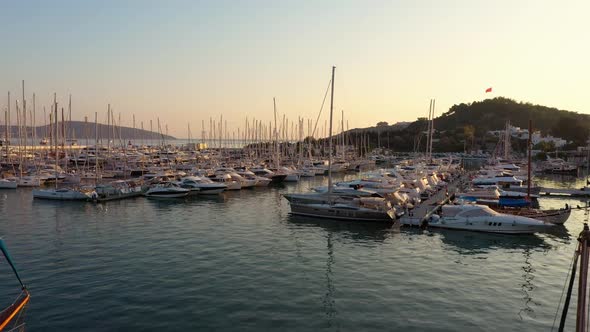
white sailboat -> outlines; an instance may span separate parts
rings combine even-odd
[[[32,191],[33,198],[40,199],[63,200],[77,200],[82,201],[89,200],[90,196],[83,192],[75,189],[67,188],[58,188],[57,186],[59,173],[58,170],[58,154],[56,148],[55,167],[54,173],[55,179],[55,188],[51,189],[37,189]],[[56,96],[54,93],[54,107],[56,116],[54,117],[57,119],[57,107]],[[36,178],[38,182],[38,177],[31,177],[35,180]],[[25,177],[21,178],[22,181]],[[62,112],[62,118],[63,116],[63,110]],[[57,120],[56,124],[57,127]]]

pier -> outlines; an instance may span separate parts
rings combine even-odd
[[[447,187],[440,190],[428,198],[427,200],[423,201],[416,207],[400,218],[400,223],[403,225],[419,226],[423,221],[429,217],[452,199],[458,191],[463,190],[469,183],[469,179],[471,174],[473,173],[467,172],[460,174],[458,178],[457,178],[447,185]]]
[[[582,187],[584,188],[576,189],[554,188],[541,188],[540,195],[549,196],[573,197],[590,197],[590,188],[586,187]]]

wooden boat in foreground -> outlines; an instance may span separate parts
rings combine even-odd
[[[10,326],[10,331],[16,331],[14,330],[24,329],[24,313],[27,305],[30,299],[30,293],[23,283],[7,250],[2,239],[0,239],[0,249],[9,264],[22,287],[22,291],[13,303],[0,312],[0,331],[1,331]]]
[[[548,222],[553,224],[560,225],[564,224],[568,219],[571,213],[571,207],[567,206],[566,208],[558,209],[551,209],[545,210],[529,208],[512,208],[492,207],[492,209],[500,213],[513,215],[536,219],[542,221]]]

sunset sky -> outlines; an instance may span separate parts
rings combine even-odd
[[[200,136],[201,121],[205,119],[207,131],[210,117],[227,119],[230,132],[244,126],[245,117],[269,121],[273,118],[273,97],[277,98],[278,113],[293,121],[300,117],[316,119],[329,80],[332,65],[336,66],[335,111],[343,110],[351,128],[371,126],[380,121],[396,122],[413,120],[428,113],[429,99],[436,98],[438,115],[454,104],[499,96],[590,114],[590,19],[590,1],[473,1],[121,1],[59,1],[4,1],[0,10],[0,74],[0,104],[2,111],[7,107],[7,92],[21,100],[20,82],[25,79],[27,100],[35,91],[37,98],[37,122],[42,125],[42,106],[49,107],[54,91],[62,105],[66,105],[68,94],[72,94],[73,118],[78,121],[99,111],[99,121],[105,122],[108,102],[122,116],[123,124],[131,126],[133,113],[146,126],[158,117],[168,126],[170,135],[186,137],[187,122],[192,126],[193,136]],[[493,86],[492,94],[483,92]]]

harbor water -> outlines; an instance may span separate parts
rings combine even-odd
[[[33,296],[24,320],[31,331],[63,330],[70,331],[186,331],[225,330],[256,331],[276,330],[289,331],[550,331],[552,326],[585,214],[582,210],[573,211],[565,226],[551,233],[526,236],[498,235],[457,231],[423,230],[290,216],[288,202],[280,195],[290,192],[305,192],[311,187],[324,184],[328,179],[318,177],[276,187],[228,192],[213,198],[197,197],[168,201],[137,198],[100,204],[33,200],[30,189],[0,190],[0,232]],[[18,286],[6,263],[0,265],[0,290],[6,306],[17,294]],[[541,198],[541,208],[583,205],[582,201],[569,198]],[[571,179],[543,179],[545,186],[569,181],[572,187],[584,185]],[[567,328],[573,328],[575,319],[572,313]]]

